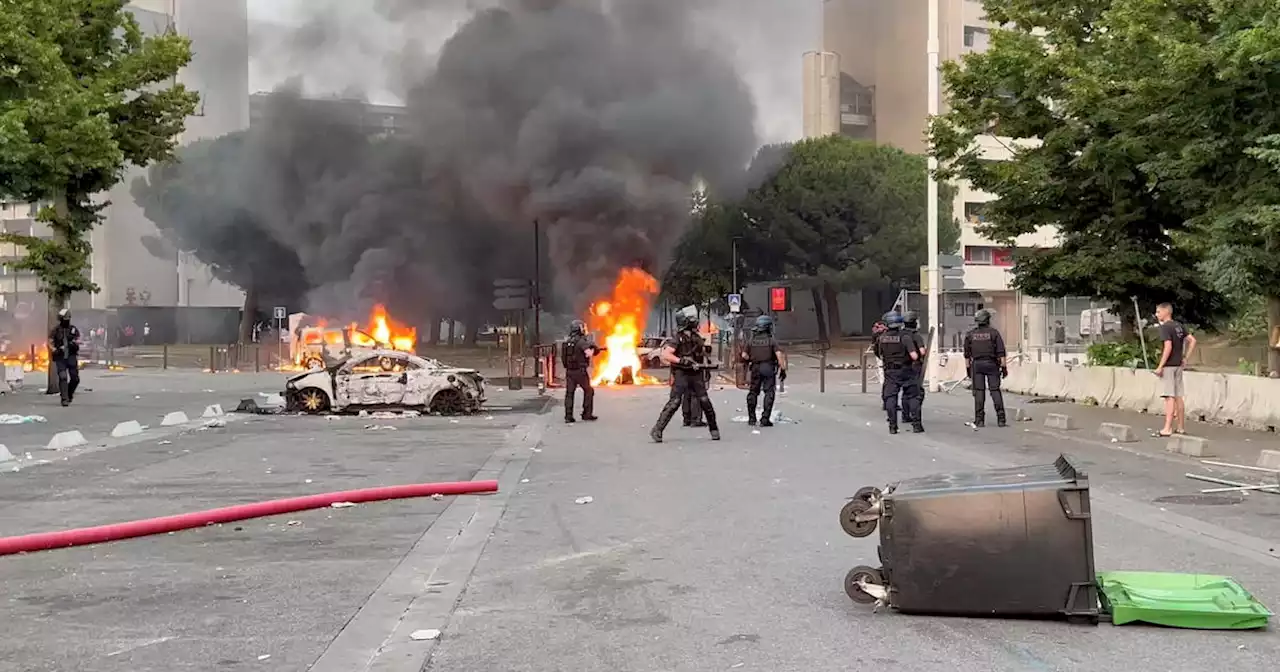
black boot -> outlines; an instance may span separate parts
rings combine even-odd
[[[1001,412],[997,412],[997,425],[1002,428],[1007,427],[1007,421],[1005,413]]]
[[[599,419],[598,416],[592,415],[583,415],[582,420],[590,422],[596,421]]]
[[[662,443],[663,439],[663,432],[674,416],[676,412],[680,410],[681,405],[679,400],[675,400],[673,404],[671,400],[664,406],[650,432],[651,439],[656,443]]]
[[[889,425],[889,433],[895,435],[899,433],[899,429],[897,424],[891,423]]]
[[[575,418],[571,416],[565,416],[564,420],[566,424],[572,424],[576,422]]]
[[[912,423],[912,429],[913,433],[924,433],[925,430],[921,422],[917,421]]]

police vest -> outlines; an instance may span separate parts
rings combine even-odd
[[[983,359],[995,359],[996,355],[996,345],[995,338],[997,333],[992,327],[979,327],[969,332],[968,337],[970,344],[970,352],[972,359],[976,360]]]
[[[905,364],[908,358],[908,348],[904,340],[904,334],[900,331],[882,333],[878,341],[880,356],[886,367],[900,367]]]
[[[701,360],[705,354],[701,337],[695,333],[684,331],[678,333],[675,351],[676,356],[682,358],[689,358],[696,362]]]
[[[747,346],[747,352],[750,362],[754,364],[759,364],[773,362],[776,357],[776,345],[772,336],[765,334],[756,334],[750,339]]]
[[[584,345],[583,340],[579,337],[572,337],[565,342],[562,349],[562,363],[566,370],[586,369],[588,365],[588,359],[584,349]]]

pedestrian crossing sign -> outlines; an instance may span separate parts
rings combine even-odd
[[[742,298],[741,294],[730,294],[726,297],[730,313],[739,313],[741,310],[741,306]]]

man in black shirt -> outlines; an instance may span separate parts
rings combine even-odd
[[[721,439],[714,407],[708,395],[703,370],[694,359],[700,353],[705,353],[705,343],[697,332],[697,320],[693,317],[683,313],[677,315],[678,333],[664,343],[659,355],[662,362],[670,366],[673,382],[669,398],[651,429],[650,436],[655,443],[662,443],[664,430],[680,407],[686,394],[692,395],[700,406],[713,441]]]
[[[1185,433],[1185,407],[1183,377],[1184,366],[1196,346],[1196,339],[1188,333],[1183,325],[1172,318],[1172,306],[1168,303],[1162,303],[1157,307],[1156,314],[1163,343],[1163,348],[1159,364],[1155,371],[1156,375],[1161,378],[1161,394],[1165,403],[1165,424],[1159,435],[1168,437],[1175,431],[1180,434]]]
[[[999,427],[1007,427],[1007,420],[1001,387],[1001,380],[1008,375],[1006,360],[1007,353],[1004,341],[999,331],[990,326],[992,314],[989,310],[978,310],[975,316],[976,327],[964,336],[963,353],[972,383],[972,390],[974,398],[974,427],[983,427],[985,423],[985,412],[986,394],[989,389]]]
[[[776,385],[779,378],[786,380],[786,358],[773,333],[773,318],[763,314],[757,318],[750,337],[746,342],[740,354],[741,359],[749,365],[750,383],[747,398],[748,423],[751,427],[757,425],[757,402],[762,392],[764,397],[762,413],[759,417],[759,426],[764,427],[773,427],[772,415],[776,392]]]
[[[56,368],[62,407],[70,405],[80,381],[78,370],[78,359],[80,334],[77,327],[71,324],[70,309],[64,308],[58,312],[58,325],[50,332],[49,343],[50,359]]]
[[[592,356],[604,351],[587,336],[585,323],[580,320],[576,320],[571,323],[569,335],[562,347],[562,364],[565,369],[565,380],[564,417],[565,423],[574,423],[575,392],[579,388],[583,390],[582,418],[585,422],[598,420],[594,413],[594,391],[591,383],[589,369]]]
[[[899,392],[913,384],[915,374],[912,368],[912,363],[920,358],[918,351],[914,346],[914,338],[903,331],[904,323],[903,316],[897,313],[888,313],[882,318],[887,328],[873,343],[874,354],[881,360],[883,374],[882,395],[883,407],[887,414],[889,434],[898,434],[899,410]],[[905,419],[910,422],[915,422],[909,410]]]

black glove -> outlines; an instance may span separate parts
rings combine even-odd
[[[786,369],[782,369],[779,373],[779,379],[784,382],[787,378],[787,371]]]
[[[1007,366],[1001,366],[1001,375],[1002,379],[1008,377],[1009,373]]]
[[[695,368],[696,364],[692,358],[688,357],[681,357],[677,365],[684,368]]]

